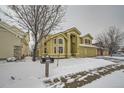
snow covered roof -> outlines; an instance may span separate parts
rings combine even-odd
[[[82,35],[80,35],[81,38],[85,37],[89,36],[87,37],[90,37],[92,40],[93,38],[89,32],[88,34]]]
[[[92,45],[80,44],[80,46],[87,47],[91,47],[98,48],[96,46]]]

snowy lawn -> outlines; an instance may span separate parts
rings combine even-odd
[[[45,65],[40,63],[39,61],[35,62],[32,62],[30,57],[27,57],[24,62],[18,62],[4,63],[0,63],[0,87],[32,87],[45,87],[45,86],[42,81],[46,79],[45,76],[44,75]],[[113,64],[116,64],[114,63],[103,59],[85,58],[72,58],[68,59],[60,59],[59,62],[59,66],[57,67],[56,63],[57,63],[55,59],[55,62],[50,64],[50,75],[47,79],[51,79],[56,77],[63,76],[69,74],[76,73],[82,71],[86,71],[91,70],[95,68],[102,67]],[[11,76],[15,77],[15,80],[13,80],[12,81]]]
[[[103,59],[107,60],[118,63],[123,64],[124,64],[124,57],[120,56],[122,57],[116,56],[99,56],[95,58],[99,59]]]
[[[99,56],[96,58],[101,58],[113,60],[112,59],[123,61],[124,61],[124,57],[114,56]]]
[[[120,71],[113,72],[113,73],[99,79],[95,81],[94,81],[91,83],[84,86],[82,87],[85,88],[124,88],[124,70],[120,70]]]
[[[102,77],[112,73],[112,72],[124,69],[124,65],[118,64],[111,64],[113,65],[108,65],[104,67],[101,67],[87,71],[83,71],[71,74],[70,74],[63,76],[52,79],[50,79],[44,80],[44,84],[45,83],[47,87],[51,87],[55,88],[57,87],[70,88],[74,88],[81,87],[87,84],[91,83],[96,80]]]

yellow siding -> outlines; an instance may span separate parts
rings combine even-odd
[[[46,53],[53,57],[65,57],[66,53],[66,41],[64,37],[62,36],[58,36],[52,39],[47,42],[47,47],[48,53]],[[58,50],[58,47],[63,47],[63,53],[59,53]],[[58,41],[60,39],[64,40],[63,41],[63,44],[59,44]],[[57,48],[57,52],[55,54],[54,51],[54,47],[56,47]],[[54,43],[54,39],[58,40],[57,41],[56,44]]]
[[[85,44],[85,39],[91,40],[90,41],[92,45],[92,39],[91,38],[87,36],[88,37],[83,37],[82,40],[83,38],[82,42],[83,40],[83,44]]]
[[[84,47],[80,46],[80,50],[79,55],[81,57],[95,57],[97,54],[97,49],[96,48],[88,47]]]

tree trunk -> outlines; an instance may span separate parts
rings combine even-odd
[[[32,61],[36,61],[36,57],[37,47],[37,43],[35,43],[33,51],[33,56]]]

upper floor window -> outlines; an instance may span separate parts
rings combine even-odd
[[[91,44],[91,41],[89,39],[89,44]]]
[[[89,39],[85,39],[85,44],[91,44],[91,41]]]
[[[63,39],[59,39],[59,44],[63,44]]]
[[[86,40],[88,39],[85,39],[85,43],[86,45],[88,41]]]
[[[63,47],[59,47],[59,53],[63,53]]]
[[[44,45],[46,46],[47,44],[45,41]]]
[[[80,39],[80,43],[83,44],[83,39]]]

